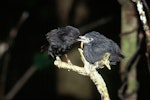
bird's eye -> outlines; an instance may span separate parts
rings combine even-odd
[[[89,41],[92,41],[94,39],[90,38],[89,37]]]

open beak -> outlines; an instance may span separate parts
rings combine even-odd
[[[80,37],[76,40],[79,41],[80,41],[84,43],[89,43],[88,37],[87,39],[85,36],[78,36]]]
[[[77,41],[81,41],[80,47],[83,49],[83,44],[85,43],[89,43],[89,39],[84,36],[79,36],[79,39],[78,37]]]

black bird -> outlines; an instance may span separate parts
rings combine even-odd
[[[87,33],[83,36],[79,36],[78,42],[79,41],[83,42],[83,54],[85,58],[89,63],[93,64],[103,59],[104,54],[106,53],[110,53],[110,56],[108,60],[110,61],[110,65],[116,65],[117,62],[121,61],[124,57],[125,56],[121,54],[121,51],[119,47],[113,40],[109,39],[103,35],[98,32],[94,31]]]
[[[49,44],[48,49],[48,54],[52,56],[54,59],[54,57],[58,57],[62,55],[62,54],[66,54],[67,51],[70,50],[72,45],[76,42],[77,42],[77,38],[79,37],[80,33],[79,29],[76,28],[72,26],[64,26],[66,27],[62,27],[55,29],[52,30],[46,34],[46,38]]]

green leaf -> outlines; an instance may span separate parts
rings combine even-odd
[[[50,67],[51,64],[52,66],[54,61],[53,60],[49,58],[48,54],[44,53],[37,53],[34,55],[33,62],[34,64],[37,69],[43,69],[49,67]]]

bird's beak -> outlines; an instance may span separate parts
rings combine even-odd
[[[84,43],[89,43],[89,39],[84,36],[78,36],[80,37],[76,40],[79,41],[80,41]]]

